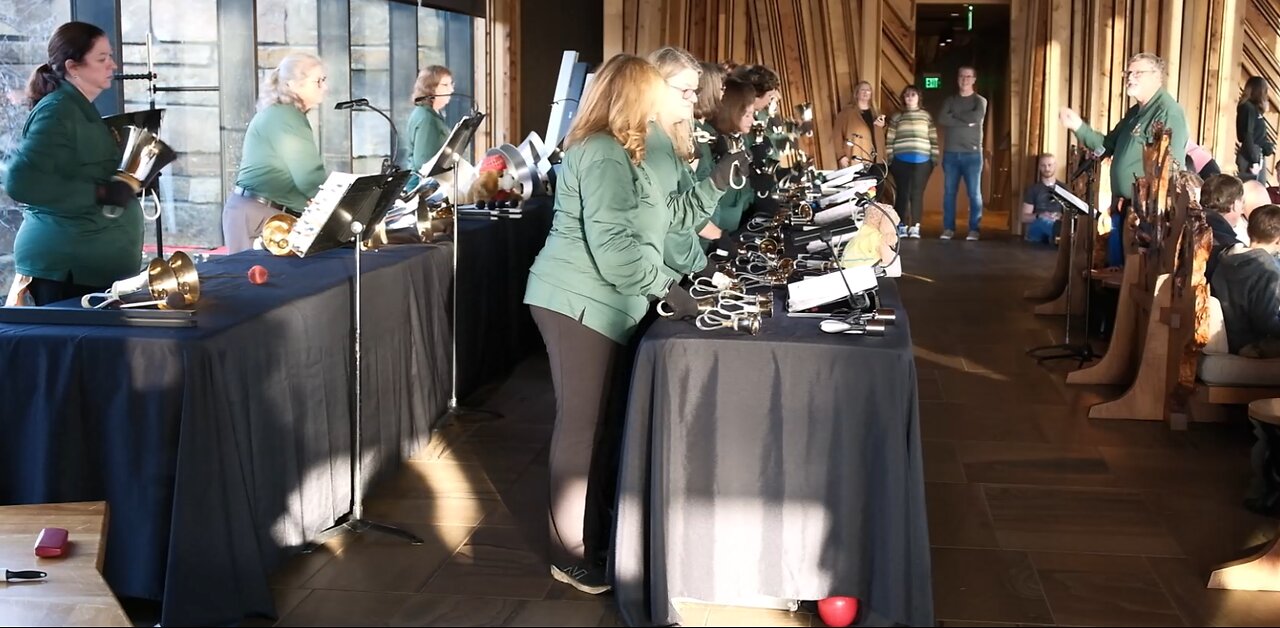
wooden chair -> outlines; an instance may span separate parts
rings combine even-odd
[[[1276,536],[1259,551],[1250,557],[1229,563],[1211,573],[1207,588],[1252,591],[1280,591],[1280,543],[1280,530]],[[1280,426],[1280,397],[1249,402],[1248,415],[1257,421],[1275,426]]]

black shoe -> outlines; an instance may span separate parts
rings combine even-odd
[[[551,573],[555,580],[569,585],[584,593],[596,595],[610,591],[611,587],[606,580],[604,570],[598,567],[594,568],[585,568],[578,566],[559,567],[552,564]]]

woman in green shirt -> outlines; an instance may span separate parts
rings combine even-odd
[[[681,276],[663,263],[664,238],[674,223],[690,228],[698,216],[681,209],[672,209],[659,195],[653,170],[645,163],[647,134],[666,87],[659,73],[642,58],[618,54],[600,68],[564,142],[565,153],[557,183],[554,220],[545,245],[532,265],[524,299],[547,346],[557,401],[557,415],[549,455],[550,495],[549,512],[553,577],[586,593],[598,594],[610,589],[604,573],[610,538],[607,489],[613,478],[590,473],[609,398],[608,391],[616,359],[653,301],[665,298],[680,315],[697,315],[696,302],[677,283]]]
[[[133,188],[113,178],[122,156],[119,146],[91,102],[111,86],[117,67],[108,38],[100,28],[83,22],[69,22],[59,27],[48,42],[48,62],[35,69],[28,83],[27,96],[31,111],[24,126],[22,139],[10,159],[3,183],[8,196],[27,206],[14,245],[16,271],[37,306],[106,290],[114,281],[136,275],[141,267],[143,218]]]
[[[741,138],[750,131],[755,119],[754,104],[756,100],[755,88],[749,83],[731,77],[725,79],[721,105],[711,122],[718,134],[712,149],[713,158],[724,160],[730,143]],[[740,230],[743,216],[755,199],[755,192],[748,184],[738,189],[730,189],[721,197],[711,220],[726,235]],[[745,164],[741,171],[745,175],[750,169]]]
[[[692,128],[695,105],[700,97],[700,65],[695,57],[683,49],[666,47],[649,54],[649,60],[664,78],[667,88],[655,123],[651,123],[646,148],[645,162],[655,173],[660,195],[668,199],[668,204],[682,204],[701,216],[691,228],[673,228],[667,234],[664,245],[664,263],[681,274],[695,273],[707,267],[707,258],[699,238],[699,232],[707,231],[711,216],[728,185],[727,180],[731,163],[711,164],[709,174],[701,180],[696,179],[690,163],[696,156]],[[740,169],[748,168],[744,154]]]
[[[409,153],[408,170],[416,171],[439,151],[447,139],[450,131],[442,112],[449,103],[454,90],[454,81],[451,71],[444,66],[432,65],[422,70],[416,80],[413,92],[413,101],[415,105],[408,122],[407,132],[409,139]]]
[[[322,103],[326,90],[325,69],[320,59],[308,53],[292,53],[284,58],[277,68],[269,72],[261,87],[257,113],[249,124],[244,141],[242,158],[235,185],[225,204],[222,219],[224,241],[230,254],[250,249],[267,218],[283,212],[299,216],[327,177],[322,158],[306,113]]]

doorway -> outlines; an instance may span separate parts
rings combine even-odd
[[[1008,83],[1010,27],[1009,6],[1002,4],[926,4],[922,2],[917,4],[916,25],[916,86],[922,89],[922,104],[936,119],[946,97],[956,92],[956,77],[961,66],[973,66],[977,72],[976,91],[988,100],[988,108],[984,131],[982,190],[984,209],[982,228],[984,234],[1007,231],[1009,227],[1009,212],[1016,207],[1016,199],[1008,198],[1011,115]],[[926,231],[935,235],[941,231],[944,181],[943,171],[939,164],[925,190],[923,220]],[[957,236],[965,235],[969,206],[967,194],[962,183],[957,198]],[[945,129],[939,127],[939,139],[945,147]]]

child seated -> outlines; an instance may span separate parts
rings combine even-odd
[[[1280,358],[1280,264],[1275,257],[1280,251],[1280,205],[1265,205],[1254,210],[1248,218],[1248,235],[1251,242],[1247,249],[1226,250],[1219,259],[1211,284],[1211,291],[1221,304],[1229,351],[1245,357]]]

